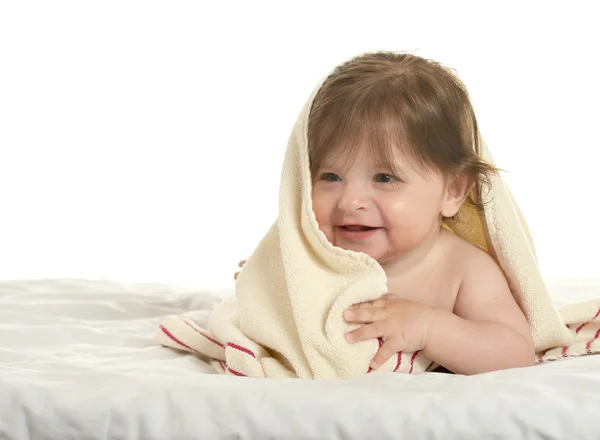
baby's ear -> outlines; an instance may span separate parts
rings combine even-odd
[[[462,174],[454,175],[448,176],[446,184],[445,197],[441,211],[442,217],[452,217],[457,214],[473,187],[475,183],[472,178]]]

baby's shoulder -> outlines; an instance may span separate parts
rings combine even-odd
[[[466,276],[474,271],[484,270],[486,272],[499,270],[495,260],[485,251],[451,232],[446,231],[446,251],[448,256],[448,260],[452,266],[454,271],[459,272],[462,276]]]

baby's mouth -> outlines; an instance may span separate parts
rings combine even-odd
[[[342,225],[341,228],[348,231],[355,232],[360,232],[369,231],[374,229],[378,229],[379,228],[369,226],[361,225]]]
[[[370,238],[375,235],[380,228],[379,227],[375,227],[363,225],[340,225],[339,228],[341,234],[344,239],[354,242],[359,242]]]

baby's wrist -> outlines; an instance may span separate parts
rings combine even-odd
[[[440,328],[447,328],[446,322],[448,317],[449,312],[443,309],[434,307],[430,307],[427,316],[427,321],[425,336],[424,346],[423,350],[427,350],[431,345],[435,345],[435,342],[438,337],[439,332]]]

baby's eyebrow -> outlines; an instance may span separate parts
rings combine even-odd
[[[387,171],[392,172],[392,171],[402,173],[406,173],[406,169],[403,167],[397,164],[393,165],[388,163],[379,163],[375,166],[379,169],[382,169]]]
[[[333,169],[341,165],[338,164],[340,163],[332,162],[326,162],[324,161],[320,164],[319,169]]]

